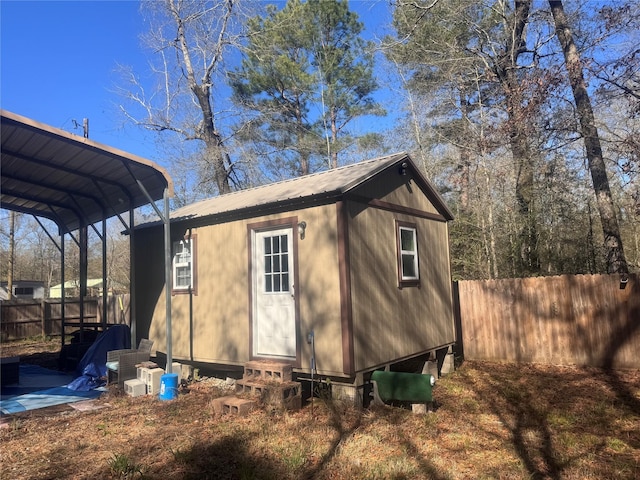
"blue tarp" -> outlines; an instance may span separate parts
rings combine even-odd
[[[8,399],[0,401],[0,411],[4,414],[9,414],[63,404],[66,404],[96,398],[104,392],[96,390],[86,391],[74,391],[66,387],[62,386],[25,394]]]
[[[45,368],[37,365],[23,364],[19,364],[19,382],[14,384],[7,385],[3,385],[1,389],[1,400],[5,400],[14,397],[47,389],[66,385],[74,379],[73,375],[58,371]]]
[[[131,348],[131,334],[128,325],[115,325],[102,333],[90,347],[79,363],[75,373],[79,376],[69,384],[67,388],[78,391],[87,391],[104,385],[106,383],[101,379],[107,375],[106,360],[108,351]]]
[[[90,399],[99,397],[104,392],[97,390],[79,392],[71,390],[65,386],[73,377],[60,372],[33,365],[20,364],[19,383],[2,387],[1,391],[0,410],[1,414],[9,414]]]

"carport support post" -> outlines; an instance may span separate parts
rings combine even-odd
[[[80,343],[84,342],[85,301],[87,294],[88,264],[88,226],[83,224],[79,230],[79,276],[80,284],[79,288],[80,326]]]
[[[135,223],[134,212],[133,208],[130,208],[129,213],[129,238],[130,264],[129,268],[130,274],[130,287],[129,291],[130,295],[129,302],[129,313],[130,317],[129,320],[132,340],[135,346],[138,344],[137,335],[137,327],[136,304],[135,300],[136,296],[136,290],[135,261],[136,261],[134,244],[135,246],[135,228],[134,230]]]
[[[62,346],[66,345],[65,344],[65,333],[66,311],[65,299],[66,295],[65,288],[65,235],[64,231],[60,230],[60,254],[61,258],[60,271],[61,288],[60,290],[61,294],[60,295],[61,327],[61,338]]]
[[[102,271],[103,275],[102,280],[102,319],[103,331],[107,330],[107,325],[108,321],[107,317],[108,313],[107,303],[108,293],[107,246],[106,218],[102,218],[102,223]]]
[[[173,373],[172,368],[172,346],[171,323],[171,290],[172,280],[171,275],[172,271],[171,260],[171,242],[170,225],[169,198],[168,189],[165,188],[163,195],[164,203],[164,238],[165,260],[165,293],[166,315],[166,349],[167,361],[165,371]]]
[[[171,323],[171,301],[172,279],[171,250],[170,218],[169,199],[169,189],[165,188],[163,193],[164,207],[164,212],[160,211],[140,180],[137,180],[139,187],[148,199],[151,205],[162,220],[164,225],[164,247],[165,253],[164,259],[165,267],[165,293],[166,315],[166,347],[167,363],[165,368],[165,372],[172,373],[172,346]]]

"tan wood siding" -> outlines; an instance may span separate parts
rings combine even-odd
[[[438,214],[437,210],[426,195],[422,191],[411,178],[410,174],[405,176],[393,173],[388,175],[379,175],[375,178],[359,187],[356,193],[366,198],[376,199],[394,205],[411,208],[432,214]]]
[[[193,360],[206,362],[239,364],[248,360],[248,296],[246,226],[238,222],[191,229],[191,234],[196,234],[198,295],[180,294],[172,295],[172,356],[177,359],[190,359],[193,350]],[[164,300],[164,284],[156,298],[148,335],[155,340],[157,350],[166,352],[166,324]],[[171,235],[173,240],[189,235],[188,231],[174,228]],[[160,244],[154,258],[163,258]],[[142,250],[150,250],[149,246]]]
[[[164,323],[160,324],[156,319],[156,310],[162,310],[162,322],[164,322],[164,281],[165,277],[163,255],[164,249],[162,227],[144,229],[135,231],[134,243],[135,247],[134,267],[136,272],[134,289],[135,301],[135,319],[138,338],[147,337],[154,340],[153,351],[166,351],[165,347],[166,341]]]
[[[304,220],[307,224],[305,238],[299,241],[298,263],[299,267],[298,292],[300,300],[301,367],[306,370],[310,369],[311,350],[306,341],[307,334],[313,329],[315,336],[316,362],[319,375],[338,375],[342,373],[342,342],[338,253],[336,226],[336,208],[334,204],[296,212],[300,221]]]
[[[362,209],[361,205],[351,203],[350,208],[351,221],[349,227],[353,305],[353,325],[355,369],[362,370],[455,342],[448,249],[448,232],[446,223],[411,216],[374,208]],[[417,228],[420,266],[420,287],[398,288],[396,240],[396,220],[416,223]],[[412,204],[404,197],[403,205]]]
[[[294,284],[300,303],[298,344],[301,348],[301,369],[310,369],[311,350],[305,338],[312,329],[315,333],[316,361],[319,374],[335,375],[342,372],[340,312],[340,299],[335,205],[331,204],[302,210],[195,228],[191,232],[197,235],[197,258],[198,294],[191,296],[186,294],[172,296],[172,316],[173,356],[177,359],[190,359],[190,333],[193,328],[193,359],[197,361],[240,365],[250,359],[250,314],[249,295],[250,281],[247,225],[295,216],[307,224],[305,238],[298,241],[298,278]],[[152,320],[148,327],[150,337],[156,341],[155,347],[160,351],[165,352],[165,323],[164,292],[162,284],[159,290],[153,287],[142,294],[144,298],[141,303],[152,302],[152,311],[139,310],[142,316],[151,316]],[[152,265],[161,256],[162,248],[161,242],[152,242],[153,238],[160,237],[156,228],[156,237],[147,238],[142,235],[136,241],[147,242],[136,261],[140,272],[151,271],[163,282],[163,270]],[[171,236],[176,239],[188,232],[174,229]],[[140,279],[141,290],[145,290],[146,281]]]

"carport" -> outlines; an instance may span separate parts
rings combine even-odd
[[[148,160],[1,109],[1,123],[0,208],[33,215],[60,252],[61,258],[61,277],[64,285],[65,260],[65,236],[69,235],[79,247],[80,317],[79,322],[66,322],[63,290],[62,297],[62,345],[65,340],[65,328],[79,328],[81,337],[87,325],[84,316],[84,295],[87,289],[88,229],[93,229],[101,241],[102,251],[103,295],[108,291],[107,269],[106,223],[109,218],[117,217],[129,235],[131,246],[134,239],[134,209],[150,204],[165,224],[165,243],[169,237],[169,199],[173,194],[173,182],[165,169]],[[134,259],[130,258],[131,324],[132,342],[136,341],[135,296],[135,281]],[[170,284],[170,241],[165,246],[165,280]],[[57,224],[59,240],[40,221],[45,217]],[[167,298],[167,328],[170,336],[170,294]],[[106,322],[106,302],[103,302],[102,322]],[[161,199],[164,205],[162,211],[154,203]]]

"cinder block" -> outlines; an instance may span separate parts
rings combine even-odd
[[[253,381],[243,379],[236,382],[236,391],[240,394],[250,394],[260,399],[265,404],[279,409],[294,410],[301,408],[301,384],[298,382],[272,383],[268,383]]]
[[[143,381],[136,379],[132,379],[124,381],[124,388],[127,395],[134,397],[142,396],[146,394],[146,385]]]
[[[451,347],[449,347],[448,351],[444,358],[443,364],[441,369],[441,373],[443,376],[455,372],[455,361],[453,352]]]
[[[288,398],[284,401],[284,408],[289,411],[297,411],[301,409],[302,407],[302,396],[300,395],[296,395]]]
[[[146,385],[146,394],[155,394],[159,393],[160,389],[161,377],[164,372],[164,369],[159,368],[137,367],[137,379],[141,381]]]
[[[149,369],[149,368],[138,366],[137,369],[137,379],[142,381],[146,383],[147,373]]]
[[[257,406],[253,400],[242,399],[232,396],[218,397],[212,401],[212,404],[215,414],[222,415],[228,414],[242,416],[246,415]]]
[[[428,360],[430,361],[426,361],[422,370],[422,374],[429,374],[433,375],[437,380],[438,376],[438,372],[437,361],[433,360]]]
[[[264,390],[266,386],[264,383],[257,381],[252,381],[243,379],[236,382],[236,392],[242,394],[248,394],[260,397],[262,397]]]
[[[273,384],[268,386],[264,391],[263,400],[266,404],[278,407],[286,408],[286,404],[289,399],[300,395],[301,384],[298,382],[289,382],[277,385]]]
[[[180,377],[182,373],[182,366],[181,364],[177,362],[173,362],[171,368],[166,370],[168,371],[165,373],[172,373],[176,374]]]
[[[212,404],[214,411],[214,413],[220,415],[224,413],[224,406],[232,399],[236,397],[230,396],[226,396],[224,397],[219,397],[212,400]]]
[[[425,414],[433,412],[433,401],[428,403],[411,404],[412,409],[412,413],[417,414]]]
[[[278,362],[260,360],[247,362],[245,365],[244,376],[245,380],[254,381],[274,382],[277,383],[288,382],[292,380],[292,366],[289,364]]]
[[[224,404],[223,408],[225,413],[240,416],[244,416],[254,409],[256,405],[254,401],[232,397],[229,401]]]
[[[256,370],[250,366],[246,365],[245,364],[244,370],[243,379],[250,381],[254,380],[257,378],[259,379],[261,373],[259,369],[256,373]]]
[[[331,397],[335,400],[344,402],[358,408],[362,408],[363,404],[362,390],[355,384],[343,384],[335,382],[331,384]]]
[[[150,369],[146,372],[146,376],[144,380],[146,384],[148,394],[157,394],[160,392],[161,380],[164,370],[160,368],[153,368],[155,369]]]
[[[181,379],[185,379],[186,380],[190,378],[194,378],[194,367],[191,365],[186,364],[182,364],[181,367]]]

